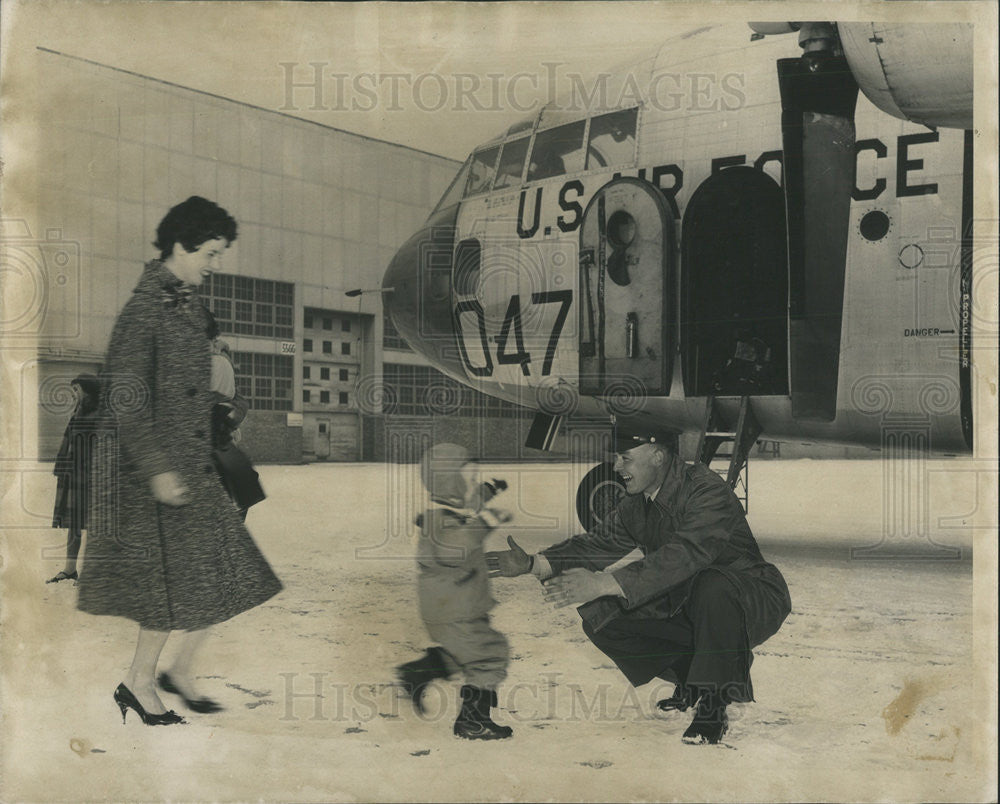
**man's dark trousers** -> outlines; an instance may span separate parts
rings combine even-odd
[[[594,644],[613,660],[633,686],[641,686],[656,677],[721,695],[726,702],[753,700],[749,676],[749,664],[752,658],[742,610],[735,587],[722,573],[710,569],[701,571],[694,579],[689,596],[679,612],[669,619],[645,619],[633,616],[616,618],[596,632],[585,621],[584,631]]]

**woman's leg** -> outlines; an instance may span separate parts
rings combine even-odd
[[[132,664],[123,682],[147,711],[152,714],[161,714],[167,711],[156,692],[155,685],[156,666],[161,652],[169,635],[170,631],[154,631],[140,627],[136,649]]]
[[[67,542],[65,563],[64,568],[53,577],[47,580],[46,583],[55,583],[76,578],[77,560],[81,545],[81,531],[79,528],[69,527],[67,535]]]
[[[205,628],[184,632],[180,647],[168,672],[171,680],[184,697],[194,700],[201,698],[196,689],[194,682],[193,665],[195,657],[209,634],[210,629]]]
[[[80,528],[71,527],[68,531],[67,537],[66,560],[64,571],[67,575],[73,575],[77,570],[77,561],[81,546],[82,536]]]

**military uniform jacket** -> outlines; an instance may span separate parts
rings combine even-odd
[[[575,566],[597,571],[608,567],[637,548],[642,554],[641,559],[612,571],[625,596],[598,598],[577,609],[588,624],[598,630],[616,617],[668,618],[676,614],[687,600],[693,580],[701,571],[714,570],[726,575],[738,590],[750,644],[758,645],[776,632],[792,607],[788,590],[780,571],[762,557],[738,499],[722,478],[702,464],[687,465],[678,458],[672,465],[656,497],[647,509],[644,494],[630,495],[596,528],[542,551],[556,574]]]

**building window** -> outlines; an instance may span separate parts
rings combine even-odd
[[[303,403],[308,404],[311,402],[311,394],[310,390],[302,390],[302,399]]]
[[[311,379],[311,366],[303,366],[303,379]]]
[[[343,332],[351,332],[351,323],[349,319],[343,319],[342,322],[341,328]]]
[[[232,301],[224,299],[215,299],[213,306],[213,313],[218,321],[220,318],[224,320],[231,320],[233,317],[233,305]]]
[[[333,326],[333,319],[330,317],[323,317],[323,330],[332,330]]]
[[[320,391],[320,402],[325,404],[330,402],[330,391]]]
[[[327,367],[323,367],[319,370],[321,371],[320,380],[330,380],[330,369]]]
[[[274,282],[262,279],[254,279],[253,296],[255,313],[254,336],[273,337],[274,333],[273,321],[274,299]]]
[[[351,344],[348,342],[342,342],[341,345],[341,355],[351,355]]]
[[[324,354],[332,354],[332,341],[323,341],[322,349]]]
[[[387,312],[383,310],[383,348],[405,351],[412,351],[408,344],[400,335]]]
[[[292,321],[294,298],[294,284],[285,282],[216,273],[208,284],[205,296],[206,305],[212,310],[222,333],[230,333],[289,339],[294,336]]]
[[[235,308],[233,331],[242,334],[252,334],[253,330],[253,306],[252,302],[244,301],[235,301]],[[220,325],[220,331],[224,331]]]
[[[304,339],[303,344],[303,348],[304,352],[313,352],[313,343],[312,339]]]
[[[346,369],[339,369],[339,381],[349,381],[349,371]]]
[[[446,414],[480,418],[498,418],[519,419],[533,415],[532,408],[493,398],[458,383],[430,367],[387,363],[383,367],[383,384],[388,392],[383,395],[383,413],[389,415],[429,416]],[[447,399],[444,407],[434,400]],[[447,392],[438,393],[439,389]]]
[[[294,369],[294,360],[291,356],[243,352],[233,352],[237,378],[237,391],[248,400],[251,409],[260,410],[292,410],[292,381]]]
[[[313,316],[310,311],[306,310],[303,315],[303,322],[304,328],[313,328]]]
[[[339,392],[339,405],[348,405],[348,392]]]

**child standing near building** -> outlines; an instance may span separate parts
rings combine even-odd
[[[462,707],[454,726],[454,734],[463,738],[490,740],[510,737],[513,729],[495,724],[489,710],[497,705],[496,687],[504,680],[510,652],[506,638],[491,627],[488,612],[496,604],[491,595],[482,542],[497,525],[510,520],[510,513],[486,507],[486,503],[507,485],[503,481],[479,484],[476,469],[468,451],[459,445],[444,443],[428,448],[421,461],[421,478],[431,497],[431,506],[416,518],[421,531],[417,552],[419,610],[430,637],[439,646],[429,647],[422,658],[397,667],[398,677],[418,711],[423,711],[422,698],[426,685],[438,678],[447,679],[461,669],[465,682],[461,690]]]

